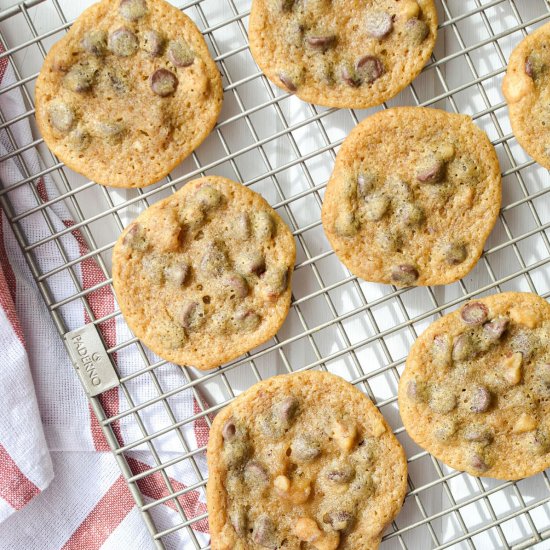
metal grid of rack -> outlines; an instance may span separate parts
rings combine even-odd
[[[203,492],[206,481],[196,463],[205,448],[191,448],[179,429],[199,419],[209,424],[212,415],[247,386],[274,373],[319,368],[338,373],[363,389],[383,412],[406,449],[409,463],[409,490],[402,513],[385,533],[381,548],[417,548],[421,547],[444,548],[550,548],[550,501],[550,481],[546,473],[521,482],[491,482],[451,470],[414,445],[406,435],[397,412],[396,385],[410,344],[428,323],[474,295],[516,289],[549,296],[550,212],[544,204],[550,185],[548,174],[525,155],[511,134],[506,108],[499,90],[509,51],[528,31],[550,20],[549,1],[516,2],[512,0],[439,0],[440,26],[437,50],[419,78],[399,96],[401,102],[467,113],[488,133],[498,152],[503,172],[504,200],[498,224],[474,273],[450,287],[399,289],[369,284],[354,277],[339,264],[323,236],[319,217],[322,195],[337,149],[348,131],[369,112],[340,111],[307,105],[273,87],[252,63],[247,44],[248,0],[193,0],[180,7],[199,25],[224,77],[225,103],[221,118],[209,139],[172,175],[156,185],[125,194],[78,179],[49,153],[38,134],[31,143],[17,143],[9,128],[25,118],[33,123],[33,87],[40,65],[22,64],[31,49],[42,59],[50,45],[66,31],[74,16],[62,0],[27,0],[0,13],[0,38],[5,51],[0,58],[9,60],[18,81],[0,89],[0,95],[17,88],[25,99],[27,111],[11,120],[1,111],[0,128],[11,142],[11,151],[0,160],[15,159],[22,166],[23,179],[0,191],[0,199],[61,336],[68,332],[62,308],[69,303],[80,300],[95,327],[121,315],[117,312],[97,318],[87,300],[92,292],[111,287],[109,255],[115,240],[135,208],[142,209],[197,176],[217,173],[228,176],[263,193],[293,229],[298,249],[292,307],[286,325],[272,341],[226,366],[206,373],[182,368],[180,386],[165,391],[157,375],[167,364],[148,353],[134,337],[107,350],[112,356],[134,345],[144,363],[130,374],[118,376],[127,407],[110,416],[98,397],[91,398],[91,404],[158,548],[170,546],[170,534],[180,530],[195,548],[207,548],[191,528],[207,516],[188,517],[179,499],[190,491]],[[53,241],[63,256],[62,235],[79,228],[89,250],[81,257],[44,273],[33,257],[37,248]],[[75,224],[35,243],[25,232],[24,219],[39,212],[48,221],[48,207],[62,200],[74,217]],[[77,264],[94,258],[106,279],[90,288],[82,288],[73,272]],[[77,292],[61,301],[52,299],[48,281],[64,269],[71,273]],[[166,471],[182,461],[189,464],[199,480],[185,489],[174,490]],[[169,399],[186,390],[194,392],[201,410],[181,420]],[[157,466],[137,474],[132,473],[125,458],[136,447],[150,450]],[[137,483],[159,472],[166,484],[167,496],[146,501]],[[10,206],[10,192],[27,185],[36,197],[37,206],[16,214]],[[160,403],[168,427],[151,433],[142,420],[141,412]],[[179,517],[173,525],[160,527],[155,521],[153,509],[171,499]],[[179,455],[164,462],[155,445],[159,437],[175,436],[182,446]],[[112,426],[123,419],[137,424],[143,436],[120,444]],[[145,378],[156,387],[157,397],[137,403],[127,386]],[[55,179],[60,196],[45,200],[36,189],[37,179],[45,174]],[[34,173],[26,168],[24,153],[33,148],[39,153],[43,169]],[[37,22],[44,5],[55,12],[58,22],[45,27]],[[91,198],[102,207],[94,212],[86,208]],[[22,31],[9,34],[6,29],[16,27]]]

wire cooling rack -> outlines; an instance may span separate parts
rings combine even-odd
[[[171,537],[176,531],[191,548],[209,548],[207,538],[199,539],[192,528],[207,515],[189,517],[179,501],[188,491],[198,491],[203,499],[206,480],[197,464],[203,459],[204,447],[192,448],[182,439],[180,429],[193,421],[211,423],[211,415],[253,383],[277,373],[313,368],[328,369],[353,382],[369,395],[385,415],[407,451],[409,466],[409,491],[401,514],[386,531],[381,548],[430,549],[550,548],[550,481],[546,472],[520,482],[503,482],[474,478],[447,468],[414,444],[405,433],[397,411],[396,387],[410,344],[429,323],[472,296],[508,290],[524,290],[550,296],[550,209],[546,195],[550,189],[549,174],[524,154],[512,134],[500,87],[510,51],[528,32],[550,20],[550,4],[543,0],[437,0],[441,24],[435,54],[415,83],[384,107],[400,104],[432,106],[469,114],[488,133],[498,152],[503,174],[503,206],[495,229],[475,270],[462,281],[445,287],[402,289],[358,281],[338,262],[323,235],[319,217],[322,198],[339,144],[355,124],[370,112],[328,109],[307,105],[271,86],[252,61],[247,42],[249,0],[196,0],[180,6],[201,28],[224,79],[225,101],[220,121],[207,141],[168,178],[148,188],[123,192],[95,185],[65,168],[45,147],[37,132],[31,143],[17,143],[10,128],[21,119],[34,124],[33,93],[36,76],[48,47],[61,37],[88,1],[28,0],[0,12],[0,35],[5,52],[0,59],[8,59],[19,81],[0,88],[0,95],[19,88],[26,102],[27,111],[10,120],[2,111],[0,125],[11,141],[11,151],[0,160],[15,159],[25,167],[24,153],[35,148],[43,164],[40,172],[24,172],[22,180],[0,191],[0,199],[61,336],[69,331],[63,308],[74,301],[81,301],[96,328],[114,318],[121,322],[119,311],[96,318],[89,303],[90,292],[111,288],[110,253],[119,232],[139,211],[199,175],[226,175],[262,193],[291,226],[298,248],[291,313],[282,329],[269,343],[224,367],[205,373],[183,368],[179,386],[166,391],[158,381],[158,374],[169,365],[144,350],[133,336],[107,350],[110,356],[137,345],[144,364],[129,374],[118,374],[126,408],[110,415],[97,396],[89,400],[157,547],[176,547]],[[93,257],[106,279],[59,301],[53,300],[49,287],[52,277],[64,270],[70,272]],[[49,271],[42,271],[35,260],[36,249],[52,241],[63,252],[62,236],[77,227],[88,245],[88,253]],[[75,225],[36,242],[24,230],[26,216],[40,212],[47,220],[47,207],[62,200],[74,218]],[[168,469],[187,462],[197,475],[197,483],[176,491],[167,478]],[[125,459],[136,448],[147,448],[155,458],[156,466],[135,475]],[[10,205],[10,194],[25,185],[32,189],[38,205],[16,215]],[[196,395],[199,407],[194,415],[181,419],[170,399],[187,389]],[[167,487],[167,495],[154,499],[142,496],[138,483],[160,472]],[[148,408],[161,404],[167,427],[150,432],[141,419]],[[133,401],[129,385],[144,380],[154,383],[158,396],[143,402]],[[171,435],[180,439],[182,451],[165,462],[157,451],[158,440]],[[123,419],[138,426],[142,436],[120,444],[112,426]],[[171,499],[177,512],[172,525],[159,525],[155,519],[154,508]],[[47,174],[55,180],[60,197],[43,199],[36,190],[37,179]]]

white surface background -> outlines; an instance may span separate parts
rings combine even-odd
[[[465,535],[460,520],[470,533],[549,495],[548,479],[540,475],[499,490],[503,483],[457,474],[421,451],[403,432],[395,400],[397,377],[412,341],[438,315],[432,314],[377,339],[373,336],[425,313],[546,258],[550,252],[540,233],[518,240],[516,248],[506,243],[550,221],[550,211],[545,194],[529,202],[520,202],[527,196],[549,188],[548,172],[533,164],[510,135],[510,125],[500,89],[504,61],[524,33],[520,30],[499,39],[497,48],[489,34],[498,35],[518,26],[518,15],[525,21],[547,14],[550,22],[550,11],[544,0],[519,0],[513,5],[510,1],[448,0],[445,5],[437,0],[441,21],[475,10],[483,4],[495,5],[441,30],[435,52],[437,60],[414,83],[387,106],[422,103],[472,115],[495,143],[503,171],[503,214],[485,248],[490,252],[462,282],[432,290],[414,289],[382,301],[392,288],[355,280],[331,253],[319,223],[321,200],[337,148],[331,146],[344,138],[355,123],[372,111],[330,110],[312,107],[282,93],[257,75],[258,70],[245,47],[248,17],[235,18],[235,12],[248,13],[250,0],[202,0],[201,13],[195,6],[184,10],[201,28],[211,27],[208,44],[214,57],[226,54],[220,64],[226,90],[220,125],[193,156],[174,171],[174,179],[196,171],[198,166],[211,166],[204,173],[224,175],[247,184],[267,198],[297,233],[298,255],[293,291],[295,305],[277,339],[285,345],[251,361],[242,361],[224,374],[236,394],[263,377],[320,364],[351,381],[361,380],[360,386],[372,396],[398,434],[410,459],[410,478],[414,489],[434,483],[408,497],[395,525],[401,528],[443,511],[448,512],[403,534],[401,540],[392,537],[381,544],[384,550],[401,548],[420,549],[435,548],[434,534],[441,545]],[[524,540],[531,533],[525,514],[502,523],[501,529],[483,530],[469,541],[455,543],[452,548],[500,549]],[[107,190],[93,185],[75,195],[86,219],[114,205],[138,196],[138,191]],[[488,291],[534,290],[543,295],[550,291],[549,267],[545,264],[532,272],[530,279],[519,275]],[[51,3],[46,2],[28,10],[39,34],[60,26],[60,17]],[[120,233],[114,216],[105,216],[89,224],[98,246],[111,244]],[[9,47],[33,38],[20,15],[0,24],[0,29]],[[18,51],[14,57],[23,77],[33,75],[41,68],[42,56],[37,45]],[[221,374],[213,374],[200,387],[214,406],[232,397]],[[532,520],[539,531],[550,528],[550,507],[546,504],[531,511]],[[59,0],[65,16],[72,21],[91,1]],[[119,211],[124,225],[146,206],[143,200]],[[84,177],[63,169],[73,189],[87,183]],[[430,100],[462,85],[464,89],[434,104]],[[39,145],[46,166],[55,163],[47,149]],[[45,49],[62,36],[62,31],[42,41]],[[492,491],[489,497],[465,505],[482,491]],[[153,203],[172,191],[168,188],[150,196]],[[241,113],[264,103],[265,107],[243,117]],[[16,3],[11,0],[0,0],[0,9]],[[190,377],[194,379],[204,375],[190,368]],[[379,304],[366,310],[365,303],[380,300]],[[101,255],[109,266],[109,248]],[[435,482],[442,476],[451,476],[444,484]],[[229,154],[234,155],[231,161],[218,162]],[[550,549],[548,540],[536,547]],[[478,76],[492,75],[473,85]],[[335,316],[348,316],[335,324]],[[456,53],[466,47],[468,56]],[[513,168],[528,163],[519,172]],[[32,93],[34,78],[27,87]],[[449,511],[459,507],[459,515]],[[279,132],[279,138],[266,140]],[[474,47],[485,40],[488,45]],[[333,286],[327,294],[321,290]],[[163,182],[144,191],[158,188]]]

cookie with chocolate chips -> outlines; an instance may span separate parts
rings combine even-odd
[[[207,454],[209,475],[207,493],[212,550],[241,550],[259,548],[298,550],[304,548],[315,550],[374,550],[378,548],[384,529],[396,516],[401,508],[407,490],[407,464],[403,449],[383,417],[366,395],[341,378],[325,372],[308,371],[274,377],[255,385],[240,395],[217,415],[210,431]]]
[[[36,83],[36,117],[39,128],[48,147],[69,167],[98,183],[115,187],[142,187],[160,180],[202,143],[213,127],[220,111],[223,97],[220,75],[201,34],[193,22],[179,10],[163,0],[104,0],[88,8],[75,22],[67,34],[50,49]]]
[[[283,323],[289,310],[291,295],[291,280],[295,257],[295,243],[290,229],[260,195],[228,179],[214,176],[191,181],[176,193],[150,207],[125,229],[113,249],[113,282],[120,308],[128,324],[138,338],[162,358],[180,365],[188,365],[201,369],[209,369],[231,360],[271,338]]]
[[[437,14],[433,0],[378,0],[367,2],[360,0],[253,0],[249,28],[250,47],[253,57],[266,76],[276,85],[310,103],[339,108],[366,108],[381,104],[396,95],[417,76],[429,58],[435,44],[437,29]]]
[[[550,466],[550,304],[535,294],[508,292],[472,301],[431,324],[412,346],[399,386],[399,410],[407,432],[417,444],[451,467],[473,475],[502,479],[519,479],[536,474]]]
[[[404,107],[385,110],[363,120],[348,136],[339,150],[333,172],[327,186],[322,211],[322,220],[325,233],[340,260],[356,275],[366,280],[399,286],[448,284],[462,278],[474,267],[482,252],[483,246],[496,221],[501,203],[501,179],[497,155],[486,134],[474,125],[468,116],[447,113],[439,110],[416,107]]]
[[[550,23],[546,23],[523,39],[511,54],[506,74],[503,80],[503,91],[508,105],[510,119],[514,135],[526,152],[545,168],[550,169]]]

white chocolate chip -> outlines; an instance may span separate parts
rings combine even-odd
[[[336,442],[340,449],[346,452],[348,452],[352,449],[355,444],[357,435],[357,427],[353,424],[350,425],[337,421],[333,425],[333,435]]]
[[[502,364],[504,371],[504,377],[510,384],[515,385],[519,384],[521,380],[522,370],[523,355],[519,352],[515,352],[505,358]]]
[[[529,76],[521,72],[511,72],[504,77],[503,84],[503,91],[507,101],[513,103],[518,101],[533,91],[534,91],[534,82]]]
[[[537,427],[537,423],[536,419],[532,416],[526,413],[522,413],[514,425],[512,431],[514,433],[523,433],[528,432],[533,430]]]
[[[413,0],[408,0],[402,4],[401,13],[403,16],[404,20],[408,20],[412,18],[418,17],[420,12],[420,8],[417,2]]]
[[[510,312],[510,317],[512,321],[518,324],[523,325],[531,329],[535,328],[540,324],[540,319],[537,313],[531,310],[526,309],[521,307],[516,307],[518,308],[513,308]]]
[[[326,533],[319,529],[316,522],[309,518],[299,518],[294,527],[294,533],[301,541],[311,543],[312,546],[318,550],[335,550],[338,548],[340,540],[340,534],[337,532],[332,532]]]
[[[292,484],[290,480],[284,475],[280,475],[275,478],[274,483],[275,492],[276,492],[278,496],[295,504],[303,504],[308,500],[311,493],[311,487],[308,481],[299,482]]]

